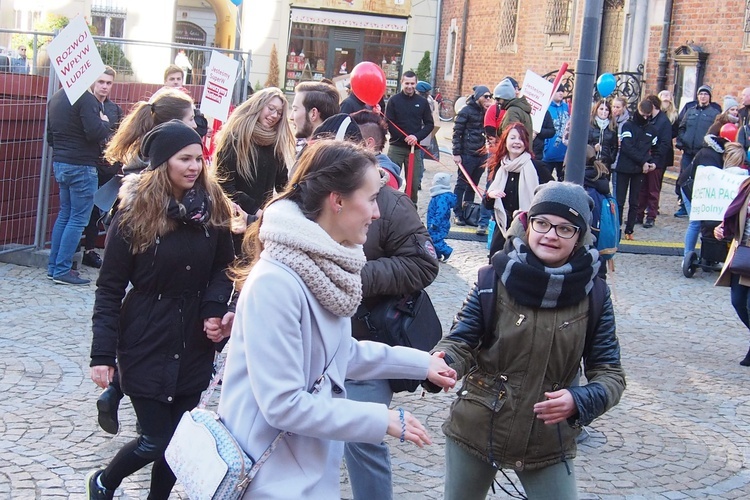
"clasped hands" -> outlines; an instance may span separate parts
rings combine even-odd
[[[204,319],[204,326],[203,330],[206,334],[209,340],[215,343],[221,342],[221,341],[230,336],[235,313],[233,312],[227,312],[222,318],[214,317]]]
[[[651,163],[647,162],[643,164],[643,173],[646,174],[656,169],[656,167],[655,163]]]

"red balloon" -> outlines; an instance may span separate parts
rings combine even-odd
[[[386,79],[384,71],[376,64],[372,62],[364,61],[356,65],[352,70],[350,79],[351,89],[356,97],[366,104],[373,106],[378,104],[385,94],[386,88]]]
[[[738,128],[736,124],[730,123],[726,123],[721,127],[720,132],[720,136],[730,141],[735,141],[737,137],[738,133]]]

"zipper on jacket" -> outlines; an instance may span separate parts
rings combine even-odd
[[[519,314],[519,317],[515,324],[515,326],[521,326],[521,325],[526,318],[527,317],[523,314]]]
[[[205,234],[206,238],[210,238],[210,235],[206,225],[205,224],[201,227],[203,227]]]

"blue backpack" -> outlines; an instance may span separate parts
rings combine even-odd
[[[592,219],[591,230],[596,239],[596,247],[602,259],[606,261],[612,259],[617,250],[620,239],[620,229],[618,207],[615,199],[610,194],[604,195],[592,188],[587,187],[586,190],[594,202],[594,209],[592,212]]]

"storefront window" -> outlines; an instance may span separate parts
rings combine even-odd
[[[388,97],[396,92],[401,71],[402,56],[405,38],[404,32],[369,29],[344,29],[315,24],[292,23],[289,46],[287,51],[286,66],[285,91],[293,91],[298,82],[334,77],[350,71],[354,65],[362,61],[371,61],[381,66],[386,73]]]

